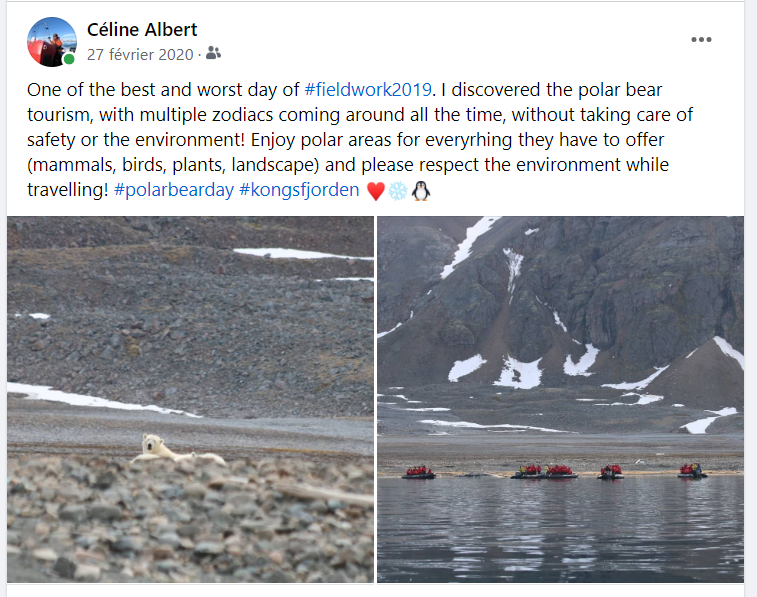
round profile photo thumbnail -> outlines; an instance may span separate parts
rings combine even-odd
[[[32,58],[38,63],[47,67],[54,67],[73,64],[77,45],[77,39],[74,30],[70,24],[64,20],[56,17],[48,17],[37,22],[31,27],[27,39],[27,48]]]

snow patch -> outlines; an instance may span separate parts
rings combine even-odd
[[[373,283],[375,278],[346,277],[336,277],[338,278],[322,279],[316,279],[315,282],[339,281],[367,281]]]
[[[583,398],[585,399],[575,399],[578,401],[584,401],[591,402],[605,400],[603,399],[589,399]]]
[[[718,345],[724,354],[733,358],[738,361],[743,371],[745,367],[745,362],[744,355],[732,347],[724,338],[717,336],[713,338]]]
[[[698,348],[696,349],[687,355],[687,359],[691,357],[698,349]]]
[[[643,405],[662,400],[665,396],[643,394],[633,393],[627,393],[622,395],[622,397],[631,396],[639,396],[639,400],[635,403],[630,404],[632,405]]]
[[[685,425],[681,426],[681,428],[686,428],[690,434],[706,434],[706,430],[709,425],[716,419],[721,418],[716,416],[698,420]]]
[[[716,411],[707,410],[706,412],[714,413],[716,416],[698,420],[679,427],[681,428],[686,428],[690,434],[706,434],[707,427],[715,420],[719,418],[735,414],[738,412],[736,408],[729,407]]]
[[[380,338],[387,335],[391,333],[403,325],[401,321],[393,328],[387,331],[379,333],[375,337]]]
[[[455,361],[454,365],[449,373],[448,378],[450,382],[457,382],[459,378],[468,375],[479,368],[488,361],[486,361],[478,354],[466,360],[462,361]]]
[[[144,410],[157,412],[165,414],[183,414],[197,419],[202,417],[184,411],[164,408],[153,405],[144,406],[135,404],[117,402],[97,397],[68,393],[52,389],[48,386],[38,386],[19,383],[7,382],[7,392],[27,394],[27,399],[60,402],[76,406],[101,407],[125,410]]]
[[[570,376],[583,376],[587,377],[594,374],[587,371],[595,363],[596,358],[600,351],[591,344],[590,343],[585,345],[587,352],[581,357],[577,363],[573,363],[571,356],[567,355],[564,365],[564,372]]]
[[[493,385],[503,386],[524,389],[530,389],[539,386],[542,372],[538,367],[538,363],[543,359],[540,358],[533,362],[529,363],[523,363],[508,355],[504,362],[503,369],[499,380],[494,382]],[[519,374],[519,378],[516,374]]]
[[[398,409],[401,410],[405,411],[428,412],[435,412],[448,411],[451,409],[447,408],[443,408],[439,407],[437,408],[410,408]]]
[[[491,429],[486,431],[493,433],[513,433],[524,432],[528,431],[526,429],[506,430],[491,430]]]
[[[387,389],[396,390],[401,390],[405,388],[403,387],[390,387]]]
[[[50,315],[45,313],[33,313],[29,314],[29,316],[35,319],[46,320],[50,318]]]
[[[466,428],[486,429],[495,428],[507,428],[525,430],[535,430],[556,433],[576,433],[578,432],[567,431],[545,428],[529,426],[505,424],[493,425],[484,425],[462,421],[420,420],[419,423],[443,426]]]
[[[673,404],[673,407],[684,407],[684,405],[682,404]]]
[[[264,257],[269,254],[270,258],[279,259],[312,259],[333,258],[344,259],[367,260],[373,261],[375,257],[365,257],[349,256],[294,249],[274,248],[241,248],[239,249],[234,249],[234,252]]]
[[[452,273],[457,265],[469,257],[474,243],[477,238],[487,232],[501,216],[488,216],[484,217],[466,231],[466,238],[459,246],[453,258],[453,262],[445,266],[441,274],[441,278],[444,279]]]
[[[395,326],[395,327],[390,330],[383,332],[377,334],[377,339],[387,335],[388,334],[394,331],[403,325],[402,321]],[[410,315],[407,321],[411,320],[413,317],[414,313],[411,309],[410,314]]]
[[[530,235],[535,233],[539,231],[539,228],[534,228],[536,229],[528,229],[525,233],[526,236],[530,236]]]
[[[509,263],[509,272],[508,291],[510,295],[509,305],[512,303],[516,278],[520,275],[520,270],[524,256],[516,253],[511,249],[503,249],[504,253],[508,259]]]
[[[737,409],[732,407],[727,407],[717,411],[707,410],[704,412],[709,412],[716,415],[721,416],[727,416],[731,415],[736,414],[738,413]]]
[[[560,326],[563,330],[563,331],[567,333],[567,329],[565,325],[561,322],[560,318],[556,310],[553,313],[556,324]]]
[[[432,433],[426,434],[429,436],[445,436],[450,434],[446,432],[435,432],[437,433]]]
[[[606,387],[623,390],[634,390],[643,389],[648,386],[651,382],[669,367],[669,365],[661,368],[654,367],[657,371],[647,378],[638,382],[625,382],[618,384],[602,384],[602,387]]]

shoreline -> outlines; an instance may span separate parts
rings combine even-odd
[[[464,471],[447,471],[439,473],[435,473],[437,477],[450,478],[463,478],[479,476],[487,476],[504,478],[508,478],[515,474],[516,470],[508,471],[503,471],[485,471],[473,473]],[[680,472],[677,470],[666,470],[664,471],[623,471],[623,476],[665,476],[676,475]],[[719,470],[706,470],[705,473],[709,476],[744,476],[744,470],[735,471]],[[377,478],[402,478],[402,472],[393,472],[379,470],[377,473]],[[595,476],[600,473],[597,471],[574,471],[577,475]]]
[[[438,474],[452,477],[464,474],[479,474],[510,475],[522,465],[539,464],[543,467],[547,465],[565,464],[581,475],[597,475],[606,464],[617,464],[629,475],[662,475],[677,474],[683,463],[698,462],[706,473],[742,475],[745,467],[743,435],[636,434],[622,435],[603,434],[578,436],[551,436],[536,434],[521,434],[517,436],[466,433],[446,436],[380,436],[377,445],[377,468],[379,476],[400,474],[410,466],[425,464]]]

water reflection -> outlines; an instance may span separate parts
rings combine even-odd
[[[628,477],[622,481],[604,482],[589,478],[561,481],[519,481],[495,478],[438,479],[430,481],[379,480],[378,579],[382,582],[448,582],[473,581],[556,582],[743,582],[743,477],[713,477],[695,482],[671,477]]]

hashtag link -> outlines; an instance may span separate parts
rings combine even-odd
[[[240,186],[240,193],[242,196],[246,195],[249,191],[251,186],[247,183],[245,183]]]
[[[115,188],[115,193],[117,196],[122,194],[124,191],[124,184],[122,183],[118,183]]]
[[[315,89],[315,85],[312,83],[308,83],[305,89],[307,95],[309,96],[313,94]]]

